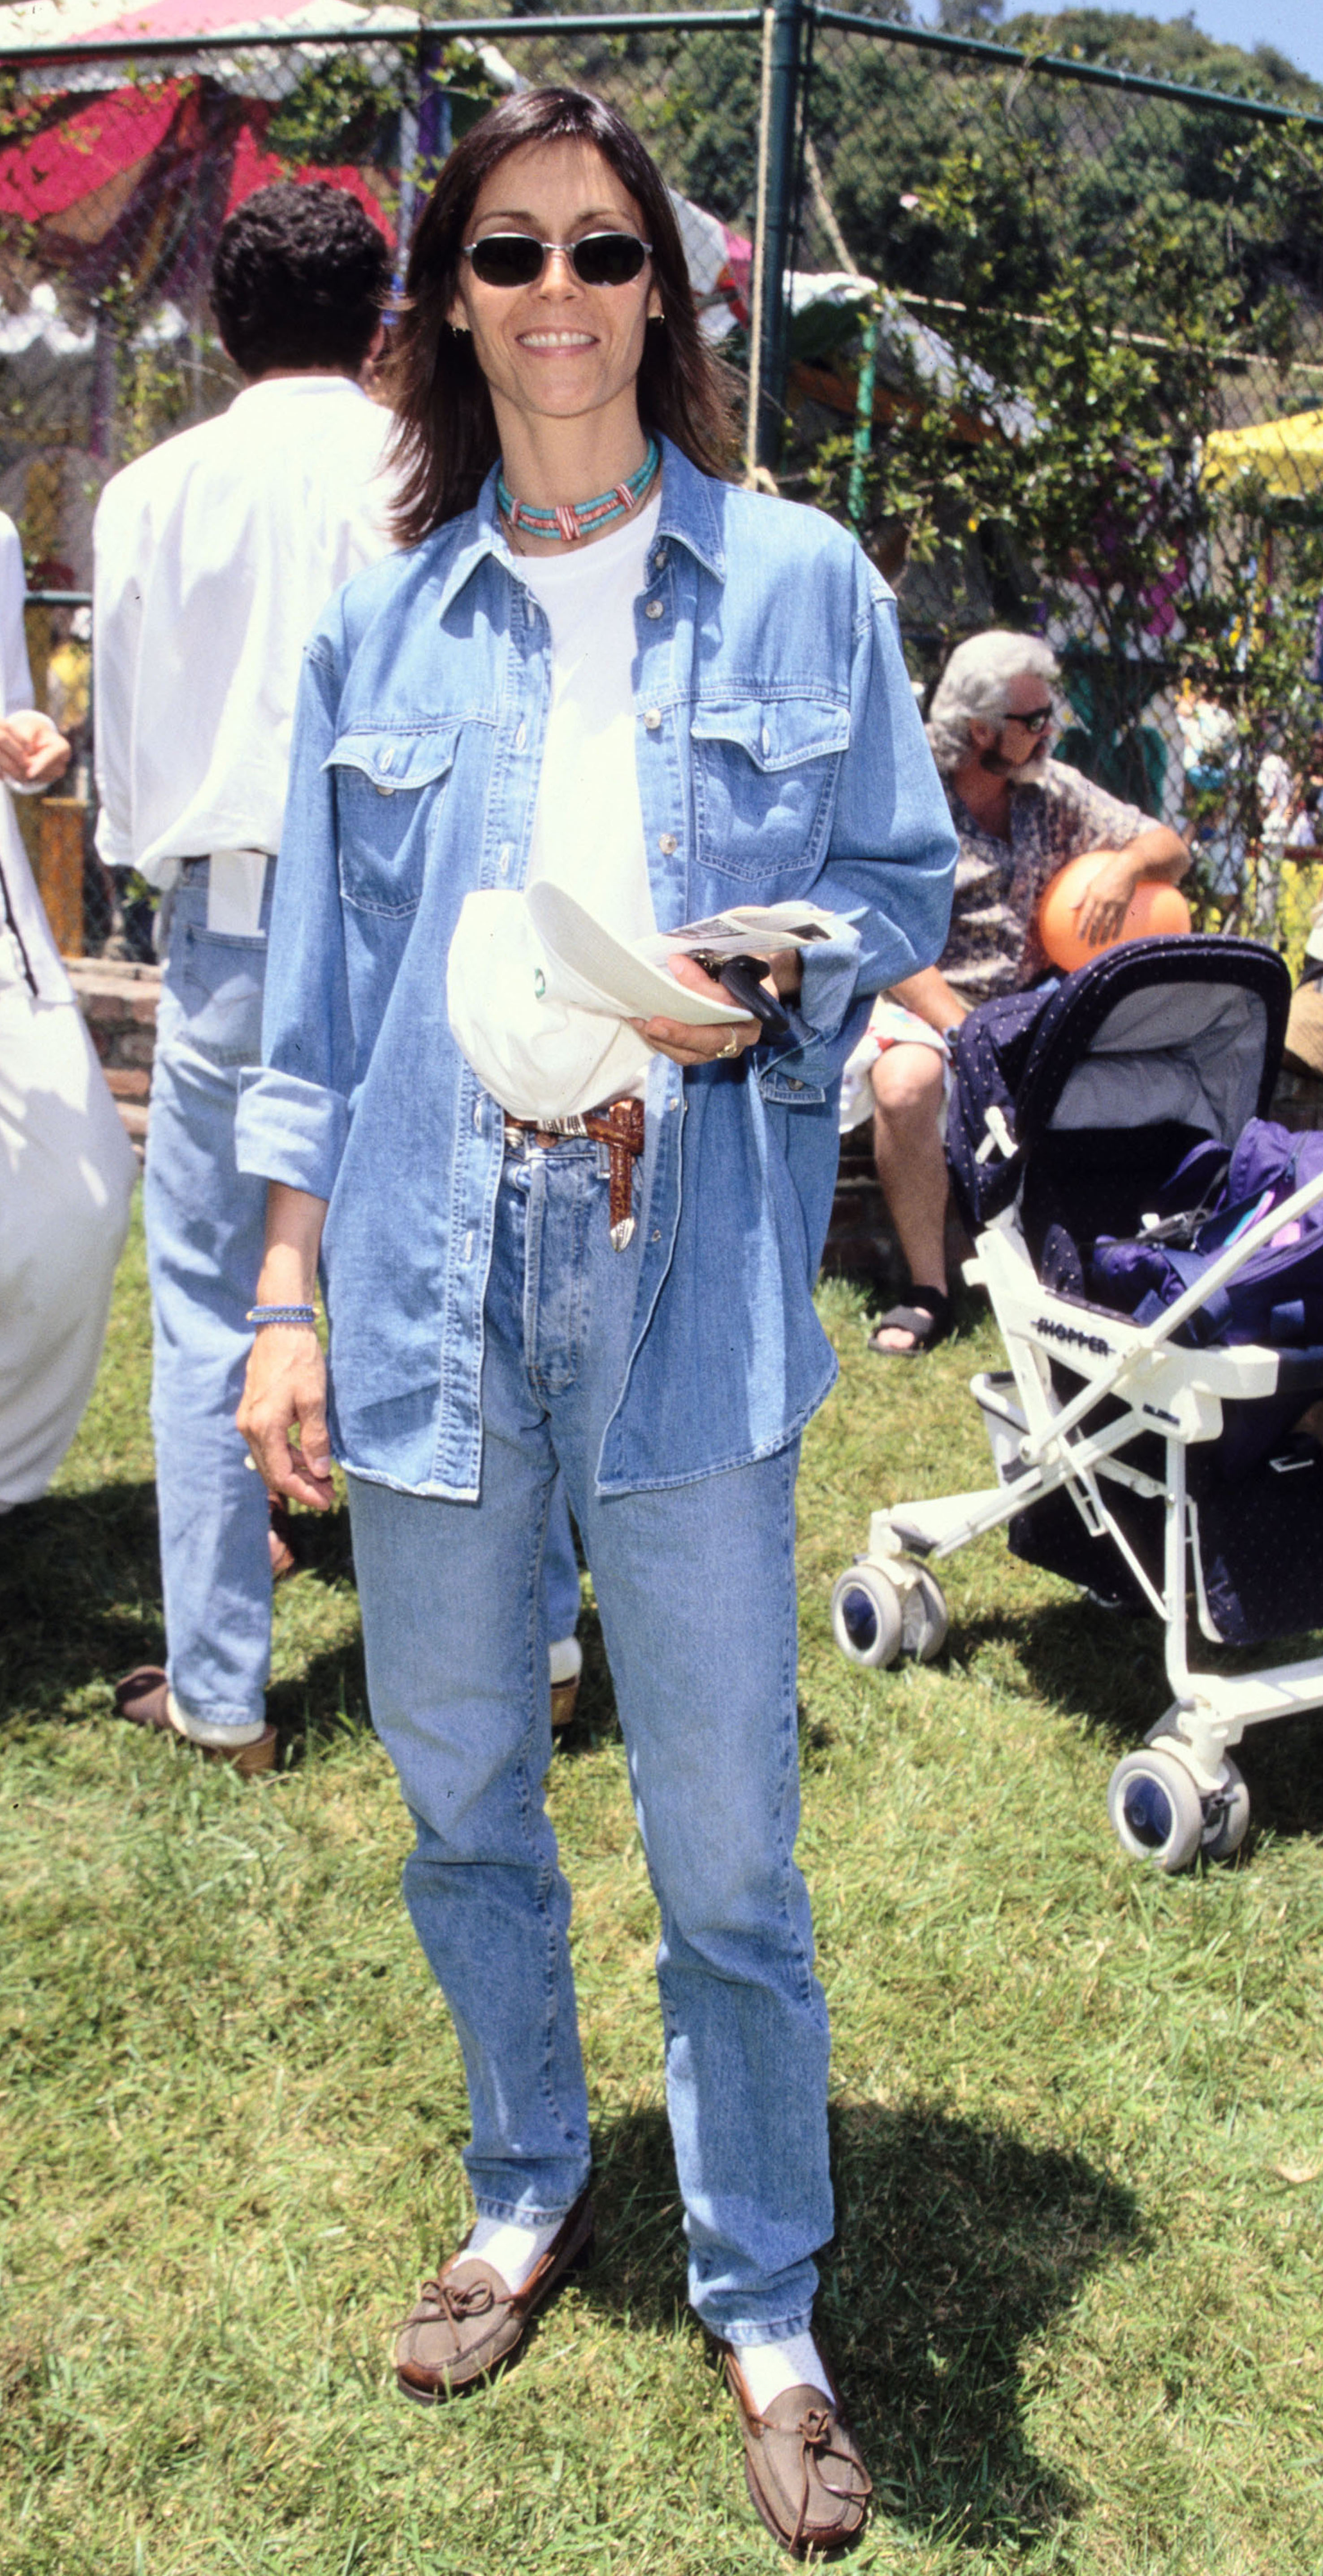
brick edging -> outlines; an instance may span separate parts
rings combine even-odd
[[[123,1123],[141,1157],[145,1144],[161,970],[159,966],[99,959],[65,959],[65,965]]]

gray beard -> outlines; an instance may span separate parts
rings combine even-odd
[[[1017,764],[1006,759],[991,747],[980,754],[980,766],[991,775],[1004,778],[1013,784],[1039,784],[1045,775],[1050,756],[1048,745],[1042,744],[1023,762]]]

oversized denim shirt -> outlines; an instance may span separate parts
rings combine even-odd
[[[902,660],[893,597],[846,534],[817,512],[710,481],[665,443],[660,521],[636,612],[637,769],[655,915],[662,929],[741,903],[810,898],[848,920],[848,933],[809,951],[790,1038],[686,1074],[659,1056],[649,1077],[632,1352],[599,1456],[602,1493],[683,1483],[784,1447],[827,1393],[836,1370],[811,1297],[834,1187],[838,1077],[872,993],[936,960],[946,937],[956,841]],[[455,1047],[445,1010],[447,953],[466,893],[524,883],[550,694],[550,632],[501,533],[491,476],[473,510],[342,588],[307,646],[271,924],[261,1069],[248,1075],[239,1115],[239,1167],[329,1200],[321,1269],[330,1325],[332,1445],[350,1472],[420,1494],[475,1501],[481,1488],[483,1305],[503,1153],[503,1115]]]

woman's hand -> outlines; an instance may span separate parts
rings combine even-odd
[[[0,719],[0,774],[21,787],[38,788],[51,784],[63,774],[71,758],[71,746],[49,717],[37,710],[23,710]]]
[[[237,1422],[268,1491],[325,1511],[334,1501],[326,1411],[326,1367],[315,1331],[308,1325],[264,1325],[255,1335]],[[298,1449],[291,1445],[291,1432],[298,1433]]]
[[[685,1069],[732,1057],[760,1042],[764,1034],[761,1024],[752,1018],[715,1026],[698,1026],[657,1017],[631,1023],[648,1045]],[[729,1000],[722,986],[687,955],[676,953],[667,962],[677,982],[717,1000]],[[786,952],[772,960],[763,981],[769,991],[776,993],[775,969],[784,966],[784,958],[791,958],[798,969],[798,952]],[[798,987],[788,982],[782,989],[793,992]]]

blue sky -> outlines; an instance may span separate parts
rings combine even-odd
[[[1125,0],[1135,13],[1170,21],[1192,13],[1197,26],[1208,36],[1252,50],[1258,42],[1271,43],[1310,76],[1323,81],[1323,8],[1314,0],[1198,0],[1192,11],[1185,0]],[[917,0],[915,15],[920,22],[932,22],[937,12],[931,0]],[[1019,14],[1027,0],[1006,0],[1006,16]],[[1110,6],[1112,0],[1092,0],[1092,5]]]

